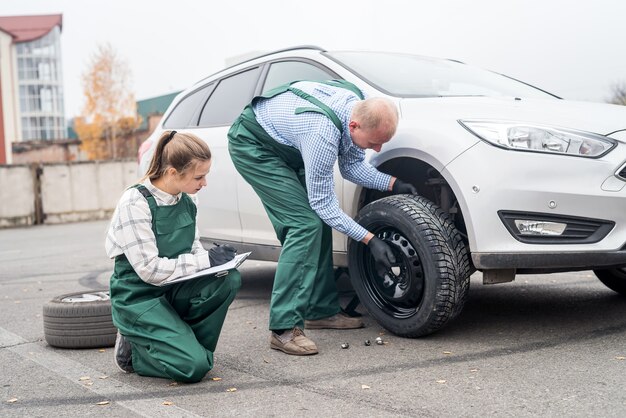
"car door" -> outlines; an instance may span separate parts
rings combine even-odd
[[[237,180],[239,207],[244,242],[267,245],[279,245],[273,228],[260,200],[251,187],[239,176]],[[298,80],[316,80],[320,81],[339,78],[333,71],[313,61],[292,59],[272,62],[267,65],[262,76],[264,80],[261,91],[265,92],[279,85]],[[337,195],[341,202],[342,179],[336,164],[335,171],[335,182]],[[339,245],[342,239],[334,238],[334,242]]]
[[[238,242],[242,242],[242,230],[238,210],[238,204],[237,191],[239,175],[233,165],[228,152],[227,132],[234,120],[251,100],[254,94],[261,71],[260,67],[256,66],[222,78],[213,82],[214,86],[200,112],[197,122],[196,134],[208,143],[212,156],[212,163],[210,172],[207,178],[207,186],[199,192],[198,213],[198,225],[201,237],[205,239]]]

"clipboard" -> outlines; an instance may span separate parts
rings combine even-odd
[[[230,270],[238,268],[248,257],[252,252],[248,252],[246,253],[238,254],[231,260],[227,263],[201,270],[189,275],[179,277],[175,279],[168,282],[168,284],[176,283],[204,276],[210,275],[214,275],[217,277],[222,277],[227,275]]]

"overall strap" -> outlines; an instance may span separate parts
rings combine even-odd
[[[154,215],[156,210],[158,206],[154,197],[150,192],[143,184],[137,184],[132,187],[137,189],[144,197],[147,201],[152,215],[154,220]],[[186,193],[182,193],[181,199],[191,211],[194,218],[195,218],[197,209],[190,196]]]
[[[315,112],[320,113],[326,116],[330,119],[340,132],[343,136],[343,126],[339,118],[332,109],[313,96],[299,89],[293,87],[289,87],[289,91],[305,100],[306,100],[318,107],[300,107],[295,109],[295,114],[299,114],[307,112]]]
[[[300,107],[295,109],[295,114],[299,114],[307,112],[314,112],[322,114],[328,117],[338,129],[341,135],[343,135],[343,126],[339,118],[332,109],[313,96],[301,90],[291,86],[294,82],[289,84],[288,90],[318,107]],[[354,84],[345,80],[329,80],[327,81],[319,81],[318,83],[349,90],[362,100],[365,98],[361,90]]]
[[[343,88],[349,90],[359,97],[362,101],[364,99],[364,95],[362,91],[354,84],[346,80],[338,79],[332,79],[334,80],[318,81],[313,81],[320,84],[330,85],[334,87]],[[271,98],[278,95],[291,90],[290,87],[294,84],[303,81],[311,81],[309,80],[297,80],[286,84],[280,85],[260,95],[253,98],[253,102],[261,98],[266,99]]]
[[[304,80],[298,80],[282,85],[278,86],[256,97],[252,101],[252,106],[258,99],[268,99],[289,91],[316,106],[317,107],[300,107],[295,109],[295,114],[299,114],[307,112],[315,112],[324,115],[330,119],[343,136],[343,126],[340,119],[332,109],[313,96],[303,91],[292,86],[293,84]],[[345,80],[329,80],[327,81],[317,81],[318,83],[346,89],[352,92],[363,101],[364,95],[358,87],[352,83]]]
[[[350,90],[362,100],[365,98],[363,92],[354,84],[346,80],[334,79],[336,80],[321,81],[319,83]]]
[[[137,189],[144,197],[147,200],[153,221],[152,227],[155,231],[154,220],[156,217],[155,213],[157,208],[157,206],[155,198],[145,186],[141,184],[137,184],[132,187]],[[156,230],[155,233],[156,235]]]

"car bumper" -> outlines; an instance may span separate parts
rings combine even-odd
[[[623,249],[618,251],[602,252],[570,252],[548,253],[472,253],[471,255],[474,266],[480,270],[505,269],[516,269],[518,273],[524,273],[549,272],[613,268],[626,266],[626,250]]]
[[[538,153],[503,150],[480,141],[447,166],[442,173],[455,192],[465,221],[471,254],[502,254],[502,259],[507,261],[507,254],[549,254],[570,253],[571,266],[577,264],[574,258],[586,253],[613,253],[625,249],[626,238],[626,182],[615,177],[616,170],[623,165],[626,154],[626,145],[620,143],[617,148],[602,158],[593,159]],[[498,214],[504,211],[528,213],[606,221],[615,225],[597,241],[580,242],[548,240],[544,243],[522,242],[512,234]],[[568,263],[562,260],[561,267],[565,267]]]

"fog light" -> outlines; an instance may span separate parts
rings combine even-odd
[[[544,221],[530,220],[514,220],[515,224],[520,234],[525,235],[558,236],[562,234],[567,226],[567,223],[561,223]]]
[[[599,219],[577,217],[560,214],[513,211],[498,211],[498,215],[511,235],[520,242],[531,244],[571,244],[594,243],[603,239],[615,226],[615,222]]]

